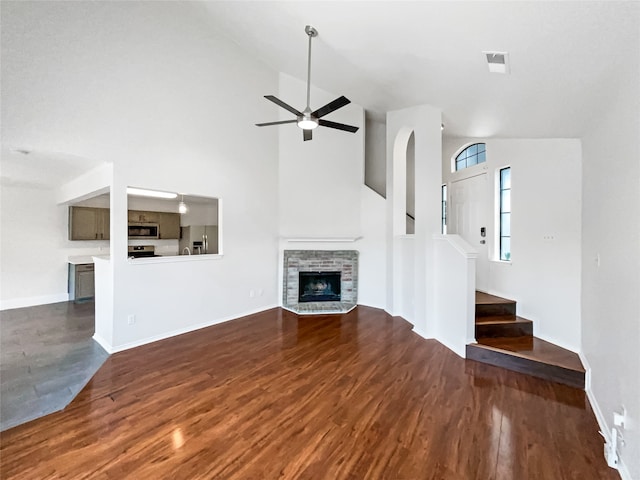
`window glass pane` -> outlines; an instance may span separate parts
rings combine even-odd
[[[510,168],[505,168],[500,171],[501,181],[501,189],[509,189],[511,188],[510,175]]]
[[[500,240],[500,259],[503,260],[510,260],[511,258],[510,239],[510,237],[501,237]]]
[[[503,213],[501,215],[500,232],[501,236],[510,236],[510,213]]]
[[[469,146],[459,153],[455,159],[456,163],[455,169],[457,171],[486,161],[486,145],[482,143],[474,144]]]
[[[511,210],[510,199],[510,195],[511,191],[509,190],[503,190],[501,193],[501,207],[500,209],[501,213],[504,212],[510,212]]]

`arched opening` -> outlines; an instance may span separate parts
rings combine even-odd
[[[406,216],[406,234],[415,234],[415,152],[415,136],[413,130],[407,143],[406,158]]]
[[[409,212],[415,218],[415,142],[413,129],[404,126],[398,133],[395,140],[393,150],[393,235],[403,235],[414,232],[408,230],[408,216]]]

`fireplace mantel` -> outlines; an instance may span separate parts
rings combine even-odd
[[[359,236],[360,237],[284,237],[283,239],[288,242],[293,243],[352,243],[358,241],[363,237]]]
[[[345,313],[353,309],[357,304],[358,266],[358,251],[354,250],[284,250],[283,279],[283,308],[299,314],[338,313]],[[341,301],[299,302],[299,273],[301,272],[340,272]]]

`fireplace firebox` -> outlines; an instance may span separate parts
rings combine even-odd
[[[299,274],[299,296],[298,300],[300,303],[307,302],[341,302],[341,271],[301,272]]]

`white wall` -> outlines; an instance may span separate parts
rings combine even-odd
[[[3,4],[2,31],[3,111],[15,112],[3,125],[3,140],[12,145],[29,145],[42,150],[65,152],[114,164],[111,193],[113,293],[114,301],[113,349],[118,349],[205,324],[210,324],[276,305],[277,219],[277,133],[252,125],[272,113],[262,96],[277,90],[277,74],[246,55],[207,24],[200,3],[153,2],[18,2]],[[130,264],[126,259],[127,189],[128,185],[189,193],[224,199],[225,257],[216,261],[192,261],[150,265]],[[262,295],[250,299],[250,288],[262,288]],[[136,325],[127,326],[127,315],[136,315]]]
[[[358,303],[382,309],[386,308],[386,281],[387,275],[386,268],[386,206],[384,198],[365,185],[361,185],[361,228],[362,238],[356,243],[356,247],[359,252],[359,282]]]
[[[640,6],[635,5],[636,16],[625,25],[629,32],[628,52],[618,53],[625,67],[620,73],[617,84],[604,86],[599,94],[608,96],[611,109],[593,116],[590,129],[583,139],[582,280],[582,350],[591,372],[588,391],[603,431],[610,432],[613,425],[613,412],[626,407],[630,421],[623,433],[625,445],[620,447],[624,479],[640,479],[640,361],[640,70],[640,32],[637,27],[640,16]]]
[[[392,315],[403,314],[410,316],[416,331],[423,336],[434,336],[434,278],[433,235],[440,232],[440,201],[442,144],[441,131],[441,111],[428,105],[387,112],[387,309]],[[412,251],[408,258],[402,235],[406,232],[406,156],[408,142],[412,132],[415,137],[415,230]],[[408,302],[402,289],[401,285],[412,286],[413,305],[411,315],[406,312]],[[402,268],[408,262],[412,262],[414,268]]]
[[[81,242],[72,242],[68,240],[68,207],[56,204],[56,190],[33,187],[2,185],[0,192],[0,215],[2,219],[0,257],[1,309],[14,308],[69,300],[67,287],[68,269],[67,258],[71,255],[78,255],[108,253],[108,241]]]
[[[436,275],[437,281],[435,287],[435,334],[437,339],[461,357],[466,359],[466,344],[475,343],[475,263],[477,252],[458,235],[434,235],[435,250],[434,254]]]
[[[364,184],[364,112],[361,106],[350,104],[329,115],[326,119],[361,127],[355,134],[322,127],[313,130],[313,140],[304,142],[299,128],[288,124],[266,129],[279,129],[279,196],[280,244],[278,277],[280,296],[282,298],[282,259],[284,249],[347,250],[359,250],[358,303],[379,308],[385,308],[384,296],[386,275],[385,254],[385,200]],[[298,109],[304,109],[306,98],[306,83],[281,73],[278,98]],[[316,109],[340,96],[311,86],[311,108]],[[288,111],[275,107],[270,117],[265,117],[264,121],[292,118]],[[344,239],[344,241],[321,241],[324,239]],[[309,239],[304,242],[290,240]]]
[[[486,139],[487,162],[452,174],[450,159],[457,149],[473,139],[446,139],[443,150],[443,178],[447,182],[486,171],[490,199],[494,199],[497,191],[496,172],[500,167],[511,166],[512,187],[511,244],[512,256],[510,264],[497,261],[496,234],[498,227],[494,203],[488,213],[487,238],[490,247],[489,293],[517,300],[517,314],[534,321],[534,335],[576,352],[580,350],[581,201],[581,141],[574,139]]]
[[[355,237],[361,235],[360,214],[360,187],[364,180],[364,112],[361,106],[350,104],[328,115],[324,119],[361,127],[355,134],[320,126],[313,130],[313,140],[303,142],[301,130],[294,124],[266,127],[262,129],[276,130],[279,137],[279,200],[280,234],[285,237]],[[278,98],[300,110],[304,110],[306,102],[306,83],[281,73]],[[311,94],[312,109],[317,109],[340,96],[312,87]],[[291,119],[293,115],[284,109],[274,106],[273,111],[265,120]]]
[[[386,197],[386,123],[384,118],[378,118],[378,115],[371,112],[365,112],[365,124],[366,128],[365,133],[365,184],[384,197]]]
[[[57,203],[67,195],[81,195],[76,188],[81,184],[72,181],[57,188],[24,182],[4,182],[0,192],[0,217],[1,221],[0,236],[0,309],[17,308],[68,300],[68,257],[82,255],[101,255],[109,253],[109,241],[69,241],[68,236],[68,206]],[[93,170],[84,177],[82,193],[103,189],[108,185],[111,169],[108,164]]]

